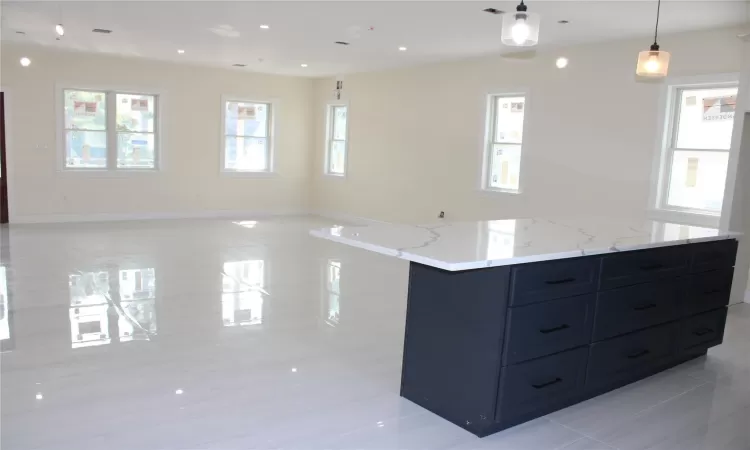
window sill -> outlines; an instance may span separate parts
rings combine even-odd
[[[334,173],[324,173],[324,176],[329,177],[333,179],[344,179],[346,178],[346,174],[344,173],[340,174]]]
[[[714,228],[718,228],[721,216],[719,213],[699,212],[692,212],[664,209],[657,209],[649,209],[647,213],[648,219],[659,221],[675,223],[703,227]]]
[[[508,194],[517,195],[522,193],[523,192],[519,189],[509,189],[495,188],[485,187],[481,189],[481,192],[489,193],[494,194]]]
[[[161,173],[161,169],[85,169],[63,168],[58,171],[59,172],[66,176],[79,176],[99,178],[118,178],[136,176],[154,176]]]
[[[279,174],[275,172],[269,171],[250,171],[228,170],[221,170],[221,175],[229,177],[250,178],[271,178],[279,176]]]

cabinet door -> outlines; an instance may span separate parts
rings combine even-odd
[[[511,306],[520,306],[555,299],[595,292],[597,287],[600,260],[596,258],[590,258],[567,259],[550,262],[535,263],[513,266],[511,274],[511,293],[510,302]]]
[[[680,353],[699,353],[722,343],[727,314],[727,308],[721,308],[721,309],[683,319],[680,326],[679,349]]]

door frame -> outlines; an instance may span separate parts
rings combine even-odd
[[[13,166],[13,153],[11,150],[13,141],[12,138],[12,121],[9,113],[13,98],[11,90],[6,86],[0,85],[0,90],[3,94],[4,102],[4,129],[5,147],[6,151],[4,164],[7,193],[8,223],[14,223],[14,204],[12,184],[13,176],[9,168]]]

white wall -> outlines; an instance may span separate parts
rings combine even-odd
[[[661,132],[656,125],[664,107],[660,99],[663,83],[636,82],[634,72],[638,52],[650,45],[647,38],[557,49],[525,61],[505,59],[497,55],[405,69],[344,77],[344,98],[349,102],[350,146],[347,178],[339,179],[323,175],[325,103],[332,98],[334,79],[316,81],[316,140],[314,209],[385,220],[419,222],[434,220],[441,209],[449,220],[584,214],[643,216],[647,207],[654,151]],[[522,172],[524,191],[520,196],[479,191],[487,93],[529,88],[524,149],[527,155]],[[737,28],[663,36],[659,43],[672,54],[671,77],[741,71],[741,41],[736,38]],[[566,70],[555,69],[555,59],[562,54],[571,60]]]
[[[7,113],[11,222],[133,217],[144,216],[189,216],[231,211],[267,213],[305,212],[309,198],[312,83],[309,79],[247,73],[237,70],[225,70],[72,52],[58,52],[35,46],[19,46],[2,42],[0,84],[8,93]],[[124,176],[96,176],[58,171],[57,159],[55,97],[56,83],[74,83],[77,87],[108,86],[163,91],[162,107],[163,170],[159,173]],[[279,99],[276,111],[275,176],[260,178],[219,175],[221,94],[263,99]],[[21,56],[29,56],[34,63],[25,69],[18,62]]]

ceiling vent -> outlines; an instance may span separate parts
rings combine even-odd
[[[246,67],[246,64],[233,64],[233,67]]]
[[[340,45],[347,46],[351,44],[348,42],[340,41],[336,41],[335,44]]]
[[[91,32],[104,34],[108,34],[112,33],[112,30],[95,28],[95,29],[91,30],[93,31]]]
[[[498,15],[506,13],[504,12],[506,11],[495,9],[497,8],[488,8],[483,10],[483,12],[489,13],[494,15]]]

